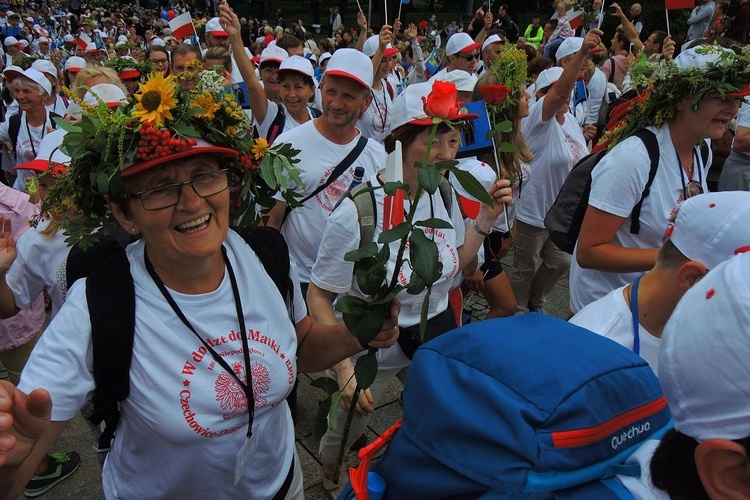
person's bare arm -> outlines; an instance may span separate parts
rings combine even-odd
[[[357,15],[357,23],[360,29],[360,33],[357,42],[354,48],[362,53],[364,44],[367,38],[368,29],[368,25],[366,16],[363,11],[359,11]]]
[[[613,2],[610,6],[616,10],[612,15],[617,16],[622,26],[623,32],[632,45],[636,53],[642,50],[643,44],[640,40],[639,34],[634,25],[630,21],[617,3]]]

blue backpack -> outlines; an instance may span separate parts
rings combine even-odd
[[[629,492],[613,478],[615,474],[640,475],[639,465],[624,463],[647,439],[657,439],[673,425],[659,382],[646,362],[619,344],[557,318],[538,314],[483,321],[453,330],[419,347],[413,359],[405,386],[402,424],[381,459],[371,467],[386,480],[386,498],[584,498],[589,499],[628,498]]]

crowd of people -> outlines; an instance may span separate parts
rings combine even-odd
[[[98,447],[108,451],[102,477],[105,498],[192,496],[303,498],[303,477],[294,445],[297,373],[324,371],[340,390],[338,413],[320,442],[321,483],[335,499],[347,478],[335,475],[339,450],[361,443],[369,417],[394,376],[404,382],[416,348],[462,324],[464,295],[483,293],[492,318],[545,311],[548,295],[565,274],[570,273],[570,322],[609,338],[642,357],[660,378],[676,425],[658,447],[642,485],[646,498],[724,498],[750,496],[748,371],[742,355],[750,346],[746,282],[750,200],[750,50],[746,48],[750,5],[698,0],[683,35],[649,28],[640,4],[586,3],[585,23],[573,22],[581,2],[557,0],[522,30],[505,4],[477,10],[471,22],[375,23],[360,10],[351,29],[334,6],[321,36],[300,20],[239,18],[224,0],[213,17],[178,0],[154,10],[25,2],[0,3],[0,141],[3,146],[0,200],[0,360],[11,381],[0,381],[0,498],[39,497],[76,471],[81,454],[49,452],[68,421],[79,413],[96,419],[103,401],[100,320],[126,324],[125,391],[114,401],[116,437]],[[336,311],[337,299],[371,295],[350,255],[375,247],[385,282],[400,285],[374,340],[362,346]],[[565,190],[569,172],[592,152],[605,151],[590,174],[590,191],[572,252],[554,242],[545,217]],[[439,265],[431,285],[411,291],[424,278],[417,266],[402,262],[401,238],[383,237],[392,221],[384,216],[395,199],[387,183],[399,181],[404,204],[394,209],[426,224],[413,226],[411,236],[431,243]],[[123,251],[78,275],[73,241],[89,245],[98,238]],[[379,348],[377,374],[355,401],[355,365],[368,347]],[[425,191],[425,166],[456,160],[459,174],[449,169]],[[733,339],[726,349],[694,347],[715,328]],[[493,139],[477,153],[475,133],[485,122]],[[188,12],[193,23],[186,34],[172,22]],[[132,309],[100,309],[123,295]],[[665,465],[685,450],[691,451],[678,470]],[[619,24],[611,34],[601,30],[605,15]],[[685,380],[699,371],[707,376],[686,389]],[[260,228],[235,227],[247,215]],[[261,177],[264,155],[278,155]],[[349,409],[357,414],[343,443]],[[698,314],[715,293],[717,308]],[[403,165],[395,180],[385,164]],[[360,182],[375,189],[351,192]]]

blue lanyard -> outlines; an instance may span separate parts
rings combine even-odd
[[[643,275],[639,275],[631,285],[630,304],[632,315],[633,332],[634,338],[632,351],[637,355],[639,355],[640,347],[639,324],[638,297],[638,293],[639,283]]]

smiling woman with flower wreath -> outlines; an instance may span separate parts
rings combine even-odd
[[[268,150],[248,137],[250,126],[234,99],[211,85],[215,77],[203,71],[191,93],[182,92],[171,77],[154,76],[141,87],[141,98],[116,109],[79,102],[84,113],[80,123],[68,125],[63,148],[73,159],[65,176],[61,177],[44,203],[47,211],[72,200],[84,216],[78,221],[63,221],[67,233],[87,245],[87,228],[119,226],[140,238],[120,253],[121,266],[104,264],[96,271],[129,275],[132,281],[109,279],[99,294],[91,290],[103,280],[80,280],[69,289],[66,302],[33,351],[18,388],[0,380],[0,499],[15,498],[45,453],[96,388],[91,323],[94,316],[93,299],[107,300],[110,287],[134,297],[135,309],[128,395],[120,404],[121,417],[102,474],[105,498],[303,498],[302,474],[295,451],[292,419],[285,401],[297,372],[320,371],[364,349],[344,325],[316,324],[307,314],[293,263],[285,270],[279,257],[287,254],[284,240],[270,228],[243,236],[230,229],[230,191],[240,196],[239,213],[256,214],[246,195],[264,198],[296,176],[289,147]],[[371,347],[389,347],[396,341],[395,304]],[[0,252],[14,253],[13,241],[8,230],[0,234]],[[212,119],[195,101],[216,103]],[[280,269],[265,267],[269,252]],[[239,178],[246,183],[235,191],[228,188]],[[287,285],[277,286],[269,273]]]
[[[711,162],[710,147],[700,147],[704,140],[721,138],[729,121],[737,114],[739,98],[750,94],[750,49],[746,47],[739,54],[716,45],[696,47],[683,52],[673,61],[665,61],[654,67],[652,82],[614,130],[606,136],[612,140],[611,149],[592,172],[589,204],[581,228],[570,273],[571,309],[574,314],[588,304],[614,290],[634,281],[639,274],[652,268],[670,225],[670,217],[685,199],[707,190],[706,175]],[[643,195],[650,175],[650,155],[644,141],[632,135],[643,129],[655,137],[658,148],[658,164],[648,194]],[[643,199],[639,215],[632,215],[635,207]]]
[[[438,162],[455,159],[460,139],[459,122],[474,119],[477,115],[460,114],[456,85],[450,82],[435,81],[410,85],[394,102],[393,129],[385,141],[386,150],[392,153],[398,140],[402,143],[403,181],[409,187],[402,206],[394,210],[411,212],[413,204],[417,204],[414,221],[437,219],[449,223],[440,229],[417,226],[410,238],[432,239],[438,259],[442,264],[439,276],[429,289],[413,295],[405,289],[396,295],[402,306],[398,320],[400,331],[399,344],[378,353],[378,372],[370,388],[360,393],[356,411],[360,417],[351,421],[350,442],[362,435],[375,404],[392,379],[410,364],[411,355],[419,342],[419,326],[424,302],[427,312],[427,323],[424,337],[426,341],[456,327],[454,316],[448,305],[448,296],[454,276],[475,257],[486,235],[503,208],[503,204],[511,202],[511,192],[508,180],[497,180],[488,191],[495,207],[484,205],[470,229],[466,231],[454,193],[450,213],[439,189],[431,195],[420,187],[421,170]],[[354,262],[344,260],[347,253],[362,246],[359,224],[356,207],[351,199],[344,199],[326,221],[323,238],[313,268],[307,297],[311,316],[322,323],[336,324],[331,298],[334,293],[365,298],[353,274]],[[328,431],[321,441],[320,456],[323,466],[322,483],[333,498],[345,481],[333,482],[335,465],[342,439],[344,426],[357,382],[353,375],[355,359],[346,359],[329,371],[329,376],[336,380],[342,392],[336,428]],[[409,285],[415,263],[405,264],[397,270],[400,239],[389,244],[388,262],[382,270],[388,283],[397,271],[399,285]],[[375,243],[384,231],[383,218],[385,195],[383,188],[373,191],[374,211],[377,219],[373,235]],[[382,171],[368,180],[372,186],[382,185],[385,179]],[[379,250],[385,244],[378,243]]]

